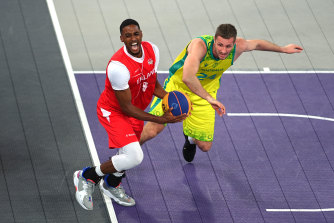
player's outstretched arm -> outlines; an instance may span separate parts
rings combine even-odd
[[[282,47],[283,52],[289,54],[295,53],[299,53],[304,49],[298,45],[294,44],[289,44],[287,45]]]
[[[235,61],[243,52],[254,51],[252,50],[267,51],[283,53],[291,54],[294,53],[299,53],[304,49],[300,46],[295,44],[290,44],[283,46],[279,46],[269,41],[265,40],[247,40],[240,37],[236,39],[236,46],[237,46],[236,50]]]

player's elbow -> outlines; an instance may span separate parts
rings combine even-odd
[[[189,84],[191,79],[186,75],[183,75],[182,80],[187,86]]]

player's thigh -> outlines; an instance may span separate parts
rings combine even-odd
[[[191,111],[191,115],[184,120],[183,125],[183,129],[185,134],[197,140],[207,142],[211,142],[213,139],[214,134],[215,116],[215,111],[209,103],[205,103],[206,101],[202,99],[198,99],[200,103],[199,104],[196,100],[192,100],[193,102],[193,110]]]
[[[109,112],[103,109],[99,108],[97,108],[97,112],[98,118],[101,124],[105,129],[108,135],[109,143],[109,147],[112,148],[120,148],[130,143],[134,142],[139,141],[136,132],[131,124],[125,116],[119,113],[111,112]]]

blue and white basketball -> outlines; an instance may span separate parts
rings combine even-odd
[[[191,104],[189,97],[184,93],[179,91],[172,91],[165,95],[162,101],[162,107],[164,112],[166,112],[169,108],[173,108],[171,112],[173,116],[177,116],[183,114],[190,114]]]

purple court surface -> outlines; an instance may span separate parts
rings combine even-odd
[[[113,203],[118,222],[140,222],[144,223],[169,222],[179,223],[222,222],[248,223],[267,222],[287,223],[294,222],[307,223],[334,222],[334,73],[275,73],[229,73],[223,75],[218,97],[225,105],[227,113],[223,118],[216,116],[215,134],[213,147],[207,154],[198,150],[194,162],[188,163],[182,159],[182,149],[184,138],[182,132],[182,124],[170,124],[159,136],[143,145],[144,159],[141,165],[127,172],[127,177],[123,184],[127,192],[136,199],[137,205],[133,207],[123,207]],[[105,74],[84,74],[76,73],[77,82],[100,162],[106,161],[116,151],[107,149],[107,134],[98,121],[96,114],[96,103],[100,93],[104,88]],[[167,74],[159,74],[160,84],[166,78]]]

